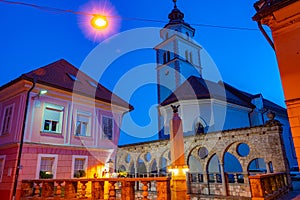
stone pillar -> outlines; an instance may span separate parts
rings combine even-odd
[[[171,165],[167,168],[172,172],[171,181],[171,198],[172,200],[183,199],[187,199],[187,193],[186,172],[188,171],[188,167],[185,163],[184,152],[184,142],[182,126],[182,122],[177,112],[178,112],[178,107],[180,106],[173,106],[172,104],[173,112],[173,117],[170,122],[170,135],[171,161]]]
[[[227,196],[228,194],[227,185],[227,181],[225,180],[227,180],[225,175],[224,168],[224,164],[222,163],[220,163],[220,170],[222,181],[222,192],[224,196]]]

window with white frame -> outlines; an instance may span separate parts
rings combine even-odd
[[[10,131],[12,120],[13,109],[13,105],[9,105],[4,108],[3,117],[1,131],[2,136],[4,134],[8,134]]]
[[[73,155],[72,158],[72,166],[73,164],[72,171],[72,176],[75,178],[86,177],[87,167],[88,160],[88,156],[81,156]]]
[[[44,132],[57,133],[61,133],[62,129],[63,114],[64,108],[65,107],[57,105],[46,103],[45,104],[44,109],[43,124],[42,131]]]
[[[48,179],[55,178],[56,176],[57,159],[58,157],[57,155],[49,154],[39,154],[38,157],[37,173],[37,177],[40,179]]]
[[[113,136],[113,120],[112,118],[103,116],[102,119],[102,127],[103,135],[103,139],[112,140]]]
[[[76,136],[90,136],[90,127],[91,115],[90,113],[78,111],[77,114],[75,133]]]
[[[7,156],[3,155],[0,155],[0,182],[2,182],[3,173],[5,164],[5,157]]]

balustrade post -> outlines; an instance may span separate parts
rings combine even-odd
[[[111,181],[110,179],[109,184],[109,200],[116,200],[116,196],[115,185],[116,181]]]
[[[214,180],[214,182],[217,183],[218,177],[217,173],[215,173],[213,174]]]
[[[279,191],[280,191],[284,188],[283,187],[280,180],[280,176],[275,176],[276,183]]]
[[[270,179],[272,191],[272,193],[277,192],[278,188],[276,181],[276,176],[271,176]]]
[[[56,196],[58,200],[60,197],[63,197],[61,196],[62,192],[61,189],[61,184],[64,182],[62,181],[56,181],[57,187],[56,185],[55,198]]]
[[[96,181],[92,181],[92,198],[93,200],[102,199],[104,198],[104,181],[94,180]]]
[[[133,181],[122,181],[121,199],[122,200],[134,200],[135,198],[135,182]]]
[[[148,185],[149,181],[142,181],[143,187],[142,186],[143,194],[142,192],[143,198],[143,200],[148,200]]]
[[[280,181],[283,189],[284,188],[285,188],[286,185],[285,182],[283,175],[281,175],[283,174],[279,175],[280,177]]]
[[[89,182],[85,180],[80,180],[81,185],[82,183],[81,188],[81,198],[87,198],[86,195],[86,184]]]
[[[268,194],[269,195],[273,193],[271,184],[270,179],[270,177],[267,177],[263,178],[263,179],[265,187],[265,191],[267,195]]]
[[[281,174],[281,175],[283,178],[284,183],[284,187],[288,187],[289,183],[288,185],[289,182],[286,174]]]
[[[35,197],[39,197],[40,195],[40,185],[41,181],[35,181],[35,185],[34,194]]]

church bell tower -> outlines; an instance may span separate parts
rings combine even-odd
[[[170,95],[187,79],[191,76],[202,77],[202,70],[200,56],[201,47],[193,42],[193,38],[195,34],[195,29],[188,24],[184,20],[184,15],[178,8],[175,0],[173,0],[174,4],[174,7],[169,15],[168,14],[169,21],[160,32],[160,36],[163,41],[155,47],[157,60],[157,67],[158,99],[158,103],[159,105]],[[159,132],[159,139],[168,138],[170,134],[165,134],[162,129],[164,121],[159,113],[159,120],[158,124]]]

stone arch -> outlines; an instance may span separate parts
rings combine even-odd
[[[187,155],[187,157],[186,161],[188,166],[189,166],[189,168],[191,163],[190,163],[192,156],[195,159],[194,162],[198,161],[199,163],[199,167],[198,165],[199,170],[200,168],[202,169],[198,171],[201,171],[203,174],[205,171],[204,165],[206,158],[202,159],[199,157],[199,153],[198,152],[200,148],[206,148],[206,147],[199,145],[197,146],[196,146],[192,149],[191,150]]]
[[[214,172],[215,172],[219,173],[220,171],[220,161],[217,154],[216,153],[214,154],[208,159],[207,164],[206,171],[207,173]],[[215,163],[216,162],[218,163]]]
[[[251,142],[244,140],[239,140],[241,139],[234,141],[227,145],[221,153],[222,156],[220,160],[222,164],[223,162],[224,164],[224,157],[226,152],[228,152],[230,153],[237,158],[242,167],[243,172],[247,172],[248,167],[249,159],[251,159],[251,157],[256,156],[254,151],[253,150],[253,145]],[[238,154],[237,150],[237,146],[242,143],[244,143],[248,145],[250,150],[249,154],[247,156],[243,157]]]
[[[128,169],[128,173],[132,176],[135,176],[136,172],[136,168],[134,162],[131,162],[129,165]]]
[[[206,172],[208,175],[208,181],[211,182],[221,182],[221,176],[220,161],[217,154],[216,153],[209,157],[206,167]]]
[[[139,166],[140,168],[142,163],[145,165],[146,172],[144,169],[144,166],[143,169],[142,173],[144,174],[148,173],[149,163],[150,161],[151,163],[151,160],[149,161],[146,160],[146,156],[148,152],[144,152],[140,153],[137,157],[136,162],[137,170],[138,172],[136,173],[141,173],[141,167],[140,170],[139,171]]]
[[[237,157],[232,154],[228,152],[225,152],[223,160],[224,162],[224,172],[243,172],[243,168],[240,162]]]
[[[259,157],[252,159],[249,163],[247,167],[247,170],[249,174],[254,173],[252,174],[262,173],[266,173],[267,171],[267,164],[265,159],[260,157]]]
[[[144,158],[145,161],[149,163],[153,158],[152,157],[151,153],[149,152],[147,152],[143,154]]]
[[[120,172],[127,171],[126,167],[124,165],[120,165],[117,170],[117,172]]]
[[[145,162],[144,159],[143,160],[140,156],[138,160],[137,159],[136,171],[138,174],[138,176],[145,176],[147,173],[147,167]]]
[[[169,158],[170,151],[168,149],[164,151],[161,155],[159,159],[159,163],[158,167],[159,169],[159,173],[167,173],[167,167],[170,163],[171,160]]]
[[[171,161],[170,157],[169,159],[170,151],[169,149],[166,150],[162,152],[164,153],[162,153],[160,158],[164,157],[165,158],[169,161]]]
[[[149,165],[149,171],[150,173],[154,173],[157,174],[158,172],[158,166],[155,158]]]
[[[194,173],[192,172],[201,173],[203,174],[204,172],[201,161],[194,156],[192,155],[190,155],[188,163],[189,169],[190,169],[189,172]]]

